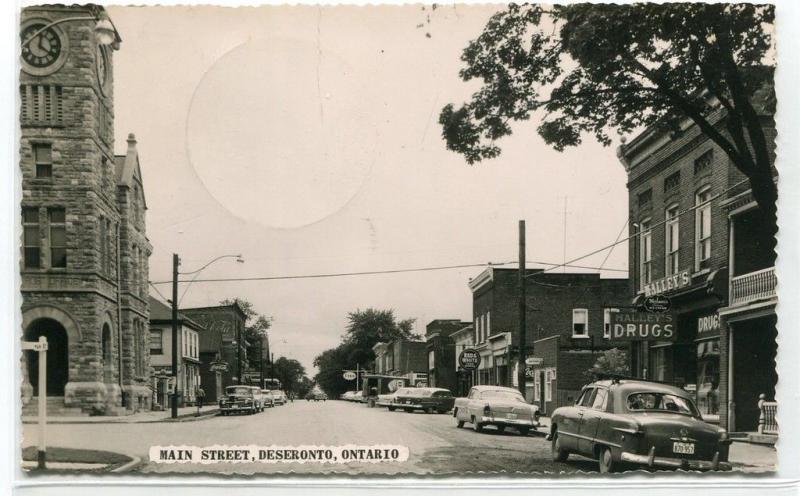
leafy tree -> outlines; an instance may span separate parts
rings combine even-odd
[[[406,339],[413,340],[420,339],[419,335],[413,333],[414,319],[397,320],[392,310],[379,310],[370,308],[365,310],[357,310],[348,314],[348,322],[343,335],[341,344],[335,348],[327,350],[315,358],[314,365],[320,370],[315,377],[315,382],[327,393],[332,397],[337,397],[345,391],[355,389],[355,381],[345,381],[342,370],[355,369],[357,364],[366,369],[373,364],[375,357],[372,349],[374,345],[380,342],[388,342],[397,339]]]
[[[774,68],[771,31],[774,19],[774,5],[708,3],[636,3],[624,5],[604,4],[576,4],[548,7],[540,5],[512,5],[491,17],[480,36],[468,44],[461,57],[467,66],[459,72],[462,80],[482,79],[483,85],[467,103],[456,109],[451,103],[442,109],[439,120],[448,149],[461,153],[470,164],[499,155],[497,140],[512,133],[511,121],[525,121],[537,110],[543,116],[537,130],[544,141],[558,150],[579,144],[587,133],[606,146],[611,144],[610,131],[625,135],[641,127],[655,125],[674,134],[680,133],[679,122],[688,118],[729,157],[732,163],[747,177],[767,226],[776,232],[776,187],[773,180],[771,146],[764,128],[774,128],[775,97],[772,84]]]
[[[590,379],[599,374],[611,374],[625,376],[630,376],[630,370],[627,352],[621,349],[614,348],[605,351],[598,358],[592,369],[586,371],[585,376]]]
[[[260,340],[268,336],[268,332],[272,324],[272,318],[258,313],[254,308],[253,304],[246,300],[237,297],[232,299],[225,299],[220,302],[221,305],[227,305],[238,304],[243,311],[246,317],[243,336],[247,343],[246,353],[248,357],[258,357],[259,353],[263,353],[266,358],[267,349],[261,349]],[[251,364],[252,367],[258,367],[258,364]]]
[[[297,360],[284,357],[280,357],[272,363],[273,369],[272,374],[276,379],[280,380],[284,391],[288,393],[298,392],[298,387],[306,377],[306,371],[302,364]]]

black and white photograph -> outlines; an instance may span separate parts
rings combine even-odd
[[[779,363],[794,356],[780,341],[795,325],[778,314],[794,297],[785,291],[778,257],[792,257],[782,237],[795,223],[778,200],[786,192],[780,142],[795,135],[775,124],[792,87],[775,90],[781,42],[794,33],[777,29],[782,3],[577,3],[551,4],[223,5],[20,4],[17,9],[14,129],[13,197],[4,199],[11,213],[14,328],[5,330],[15,354],[5,371],[17,379],[9,403],[18,432],[15,466],[31,484],[51,477],[154,480],[200,476],[261,482],[278,476],[341,477],[602,478],[753,478],[764,481],[777,475],[785,430],[784,401],[796,401],[794,377],[778,376]]]

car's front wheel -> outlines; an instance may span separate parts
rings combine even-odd
[[[606,447],[602,447],[599,451],[598,461],[599,465],[600,473],[611,473],[617,470],[616,463],[614,462],[612,454],[610,448]]]
[[[551,442],[551,448],[552,460],[557,462],[561,462],[566,461],[569,455],[568,451],[564,450],[562,446],[560,437],[556,430],[553,434]]]
[[[389,405],[388,410],[391,412],[395,411],[395,408],[391,406],[390,407]]]
[[[456,423],[457,428],[463,428],[465,423],[465,422],[461,420],[457,420],[457,425]]]

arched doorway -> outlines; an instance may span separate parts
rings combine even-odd
[[[47,390],[47,396],[63,396],[66,384],[69,378],[68,343],[67,331],[58,321],[47,318],[40,318],[32,322],[25,331],[25,341],[38,341],[39,337],[43,336],[47,339],[48,345],[46,366],[47,374],[46,384]],[[38,380],[39,352],[27,351],[26,359],[29,379],[34,391],[34,396],[38,396]]]

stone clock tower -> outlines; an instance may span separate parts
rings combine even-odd
[[[114,156],[113,55],[122,41],[102,7],[49,5],[23,8],[20,29],[21,43],[19,88],[21,137],[20,164],[22,181],[20,265],[24,340],[35,340],[44,335],[48,340],[47,379],[48,411],[57,414],[120,414],[150,407],[148,331],[148,257],[152,250],[145,233],[145,202],[135,136],[129,135],[126,155]],[[36,354],[27,351],[23,357],[23,414],[31,413],[36,404],[29,399],[38,394]]]

